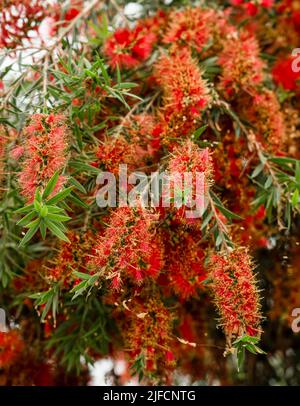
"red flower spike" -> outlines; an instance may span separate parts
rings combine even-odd
[[[247,249],[240,247],[227,254],[226,253],[216,254],[211,257],[209,267],[209,278],[211,281],[211,286],[215,304],[220,315],[220,325],[223,329],[227,338],[228,345],[230,346],[233,339],[241,336],[245,334],[250,335],[260,335],[261,331],[260,325],[261,319],[260,307],[258,291],[256,286],[257,282],[254,274],[252,261],[248,253]]]

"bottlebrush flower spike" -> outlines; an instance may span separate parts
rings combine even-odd
[[[205,81],[202,77],[202,73],[198,66],[196,61],[192,58],[191,54],[186,48],[169,55],[163,54],[159,59],[155,66],[155,75],[156,79],[161,86],[164,92],[164,107],[167,113],[181,113],[186,114],[186,119],[199,116],[207,106],[210,100],[209,92]]]
[[[173,11],[170,15],[169,26],[163,40],[164,43],[169,44],[179,43],[181,45],[187,45],[194,48],[198,51],[201,51],[204,46],[208,41],[210,36],[210,27],[209,23],[214,12],[213,10],[206,10],[199,8],[188,8],[182,11]]]
[[[189,140],[182,145],[176,148],[173,153],[168,165],[168,170],[170,181],[171,198],[175,198],[176,190],[179,188],[178,192],[184,199],[181,207],[200,208],[204,209],[205,201],[209,187],[212,183],[213,179],[213,169],[212,160],[208,148],[204,149],[200,149],[196,144]],[[185,181],[187,175],[191,175],[191,181]]]
[[[145,362],[145,372],[150,374],[155,372],[166,379],[175,366],[175,361],[172,349],[172,345],[173,337],[172,333],[173,325],[173,318],[172,314],[165,306],[159,297],[155,297],[144,300],[138,296],[130,300],[129,306],[122,330],[124,335],[126,346],[130,351],[130,355],[133,360],[142,355]]]
[[[119,67],[132,68],[149,58],[156,40],[156,36],[153,32],[145,30],[142,25],[137,25],[132,31],[127,28],[121,28],[116,30],[112,36],[106,42],[104,46],[104,53],[109,59],[109,64],[114,68],[118,65]]]
[[[219,253],[215,254],[211,257],[208,269],[214,301],[220,316],[220,325],[223,329],[226,336],[228,347],[231,347],[232,340],[246,334],[252,336],[259,336],[261,332],[260,322],[262,317],[260,311],[259,297],[257,287],[257,282],[253,270],[253,264],[246,248],[240,247],[229,253]]]
[[[247,120],[254,124],[257,131],[257,137],[258,139],[266,149],[276,154],[280,148],[281,149],[286,139],[286,132],[283,113],[282,113],[280,104],[277,99],[276,95],[273,91],[266,89],[259,92],[254,92],[249,104],[243,103],[244,110],[243,112]]]
[[[242,32],[239,36],[237,33],[231,35],[231,38],[224,40],[224,46],[219,58],[219,62],[223,70],[221,79],[220,86],[229,96],[233,93],[237,92],[242,89],[247,91],[260,84],[261,84],[263,77],[263,70],[264,64],[259,55],[259,45],[255,38],[251,36],[246,32]]]
[[[72,281],[71,276],[72,272],[76,270],[76,271],[84,273],[86,272],[86,265],[89,259],[88,254],[90,251],[92,243],[92,235],[90,231],[88,231],[83,234],[76,233],[72,231],[67,234],[70,243],[60,241],[57,254],[48,261],[45,262],[43,267],[45,270],[43,273],[44,278],[51,283],[52,282],[59,282],[63,283],[65,287],[69,287]]]
[[[197,295],[197,290],[202,287],[201,283],[206,277],[206,273],[203,266],[204,258],[203,249],[199,247],[198,243],[201,238],[201,233],[188,231],[180,225],[173,223],[170,224],[169,230],[165,232],[164,236],[165,244],[165,274],[169,281],[171,286],[179,297],[184,300],[193,296]]]
[[[119,288],[123,279],[129,278],[139,285],[146,276],[156,277],[161,269],[162,263],[162,250],[159,238],[155,233],[154,224],[158,216],[139,206],[137,207],[119,207],[112,212],[109,224],[104,233],[99,238],[95,248],[95,257],[92,262],[97,268],[101,269],[105,278],[111,279],[113,288]]]
[[[127,164],[131,170],[134,162],[134,149],[133,145],[128,142],[122,135],[118,137],[107,141],[102,145],[101,145],[96,153],[97,158],[99,158],[101,164],[104,165],[105,169],[117,175],[118,175],[119,171],[119,164]]]
[[[21,353],[24,347],[23,339],[22,339],[18,330],[12,330],[8,332],[0,332],[0,369],[8,367],[13,364],[18,357]]]
[[[45,114],[36,114],[31,117],[29,124],[24,130],[24,137],[23,144],[24,150],[22,159],[22,170],[19,176],[19,183],[22,189],[22,193],[29,201],[33,200],[35,192],[38,187],[43,189],[56,171],[62,171],[67,162],[67,152],[69,132],[66,124],[66,120],[63,115]],[[65,177],[60,176],[54,191],[55,194],[65,182]]]

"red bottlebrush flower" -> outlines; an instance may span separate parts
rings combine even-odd
[[[206,273],[203,266],[204,256],[203,250],[198,245],[198,241],[202,238],[199,232],[189,233],[180,225],[173,224],[165,235],[165,273],[170,282],[170,285],[179,297],[184,300],[193,296],[197,295],[197,290],[201,289],[202,285],[202,281],[206,278]]]
[[[205,201],[208,191],[208,189],[212,182],[212,173],[213,169],[212,160],[208,149],[201,149],[190,140],[178,147],[173,151],[173,155],[168,164],[168,170],[170,178],[170,183],[171,197],[176,198],[176,188],[179,188],[179,197],[182,197],[182,207],[190,206],[191,210],[197,208],[204,210]],[[191,181],[185,181],[186,174],[191,174]],[[193,207],[194,204],[197,207]]]
[[[132,169],[135,154],[134,153],[134,146],[128,142],[126,140],[122,135],[118,137],[107,141],[102,145],[101,145],[96,153],[96,155],[104,166],[106,170],[110,171],[115,175],[119,175],[119,164],[127,164],[129,167],[129,169]]]
[[[233,28],[227,23],[224,17],[224,13],[211,9],[205,9],[198,7],[193,8],[187,8],[182,11],[174,11],[170,13],[168,26],[164,37],[163,38],[163,42],[167,44],[172,44],[173,48],[178,48],[187,47],[195,49],[199,52],[211,41],[214,41],[214,49],[218,48],[222,36],[227,34],[232,31]]]
[[[141,166],[145,166],[142,161],[148,157],[154,155],[160,147],[159,141],[157,138],[155,131],[156,126],[155,117],[150,114],[142,114],[138,115],[133,115],[127,120],[123,124],[123,132],[133,145],[134,150],[133,159],[136,163],[135,167]]]
[[[32,31],[36,31],[41,22],[47,14],[47,10],[40,0],[6,0],[3,5],[0,6],[0,49],[4,47],[9,48],[14,48],[22,43],[23,40],[30,40]]]
[[[130,349],[130,354],[134,361],[138,356],[143,356],[145,364],[145,374],[155,372],[160,373],[163,377],[167,377],[170,372],[175,368],[175,358],[173,354],[172,347],[173,337],[172,333],[173,325],[173,318],[171,313],[164,305],[158,297],[156,297],[145,300],[139,297],[135,297],[128,303],[129,311],[127,311],[125,324],[122,329],[126,343],[126,347]]]
[[[254,94],[247,107],[245,105],[245,116],[250,122],[254,124],[257,130],[257,137],[267,149],[278,154],[278,149],[282,148],[284,143],[286,134],[283,114],[275,93],[271,90],[265,89],[265,90]]]
[[[300,70],[298,73],[292,69],[293,62],[295,63],[296,57],[289,57],[285,59],[278,60],[274,66],[272,71],[273,79],[277,85],[281,85],[284,89],[292,91],[300,92]],[[300,69],[300,61],[298,65]]]
[[[90,232],[86,232],[82,235],[74,232],[69,232],[67,235],[70,243],[60,241],[57,254],[44,264],[44,276],[47,281],[51,283],[54,282],[60,282],[64,284],[64,286],[69,287],[72,282],[71,274],[75,270],[79,272],[86,273],[86,265],[89,261],[88,253],[90,252],[92,241],[92,235]]]
[[[65,117],[61,115],[54,115],[36,114],[31,117],[29,124],[24,130],[24,136],[23,145],[24,149],[22,165],[22,170],[19,176],[19,181],[23,194],[29,201],[33,200],[35,192],[38,187],[43,189],[56,171],[61,171],[66,164],[67,159],[66,154],[68,143],[68,130]],[[60,176],[54,192],[58,191],[65,181],[64,177]]]
[[[241,247],[229,253],[222,253],[213,255],[210,260],[209,269],[209,275],[214,301],[220,315],[220,323],[225,333],[229,348],[233,339],[239,337],[245,334],[253,336],[260,335],[261,331],[260,325],[261,319],[260,307],[258,291],[256,286],[257,282],[253,270],[253,264],[246,248]]]
[[[222,68],[222,75],[220,85],[229,95],[242,89],[247,91],[260,84],[263,78],[263,69],[264,65],[259,56],[259,47],[255,38],[248,35],[248,34],[244,32],[238,37],[237,35],[225,40],[224,43],[224,47],[219,57],[219,62]]]
[[[113,35],[106,42],[104,46],[104,53],[109,59],[110,65],[115,68],[118,64],[119,67],[132,68],[149,58],[156,40],[156,36],[151,32],[145,31],[142,25],[138,25],[132,30],[125,28],[121,28],[115,31]]]
[[[164,100],[165,114],[177,113],[182,113],[186,114],[186,119],[199,116],[207,106],[210,100],[208,89],[205,80],[202,79],[202,75],[197,63],[192,57],[188,50],[184,49],[172,55],[162,55],[155,66],[155,77],[163,89],[164,93]]]
[[[23,341],[18,330],[12,330],[8,332],[0,332],[0,369],[8,367],[13,364],[18,357],[21,353],[24,347]]]
[[[170,14],[169,23],[166,33],[162,41],[167,44],[173,44],[179,42],[184,45],[190,46],[194,48],[198,51],[201,51],[204,46],[208,41],[210,36],[210,28],[209,24],[211,20],[212,15],[214,15],[214,10],[204,10],[200,8],[188,8],[183,11],[174,11]]]
[[[156,277],[161,269],[162,263],[162,248],[158,237],[155,232],[154,223],[157,219],[157,216],[139,206],[137,207],[121,207],[114,210],[111,215],[109,224],[104,233],[99,238],[95,248],[95,256],[93,263],[97,268],[101,269],[105,278],[111,279],[113,288],[119,288],[120,284],[124,278],[128,277],[138,284],[147,276]]]

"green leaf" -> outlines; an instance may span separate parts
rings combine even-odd
[[[217,203],[215,203],[215,206],[224,214],[226,218],[232,219],[236,219],[240,220],[244,219],[242,217],[232,212],[226,208],[224,206]]]
[[[37,214],[33,211],[29,213],[24,217],[16,223],[16,224],[20,226],[24,226],[30,222],[36,215]]]
[[[204,125],[202,126],[196,130],[195,131],[193,134],[193,138],[197,140],[203,133],[206,129],[208,126],[209,125]]]
[[[53,220],[61,222],[69,221],[71,218],[72,217],[56,214],[48,213],[47,218]]]
[[[211,211],[205,218],[203,221],[201,226],[201,230],[203,230],[208,224],[213,216],[213,211]]]
[[[295,189],[295,191],[294,191],[291,199],[291,203],[293,207],[296,207],[298,205],[299,199],[299,189]]]
[[[34,203],[34,207],[37,212],[40,212],[41,208],[41,203],[36,199],[35,198],[33,205]]]
[[[77,205],[86,209],[89,209],[89,206],[80,198],[79,197],[79,196],[73,193],[70,196],[70,200],[74,202]]]
[[[70,182],[73,186],[84,194],[88,193],[87,192],[86,190],[75,178],[71,177],[70,180]]]
[[[264,185],[264,188],[267,189],[272,185],[272,177],[273,176],[269,175]]]
[[[37,187],[35,194],[34,200],[39,203],[43,202],[42,201],[42,197],[40,192],[38,188]]]
[[[245,343],[249,343],[256,344],[259,342],[259,338],[255,336],[243,335],[233,342],[233,344],[234,346],[241,342]]]
[[[24,207],[18,209],[14,211],[14,213],[19,214],[28,212],[32,210],[33,208],[34,210],[34,206],[35,205],[31,204],[29,205],[28,205]]]
[[[57,194],[51,198],[47,201],[47,206],[48,204],[50,205],[55,204],[62,200],[69,195],[72,191],[74,187],[72,186],[70,186]]]
[[[48,213],[61,213],[65,214],[65,213],[64,209],[61,208],[57,206],[47,205],[48,211]]]
[[[223,237],[221,233],[219,234],[217,235],[219,236],[217,236],[215,244],[217,247],[221,245],[223,241]]]
[[[41,208],[40,213],[40,217],[46,217],[48,214],[48,207],[45,205],[44,204]]]
[[[73,275],[81,279],[86,280],[90,279],[90,274],[83,273],[81,272],[75,271],[74,270]]]
[[[240,372],[243,366],[245,358],[245,349],[243,348],[238,348],[237,351],[237,368],[238,372]]]
[[[46,230],[47,230],[44,220],[41,220],[40,225],[40,230],[43,241],[46,237]]]
[[[19,245],[19,247],[24,247],[27,243],[27,242],[31,240],[31,239],[35,234],[38,230],[39,229],[39,225],[38,222],[35,226],[29,229],[21,241]]]
[[[42,198],[45,199],[52,193],[57,183],[59,177],[59,173],[60,172],[56,171],[47,184],[47,185],[42,195]]]
[[[264,164],[262,163],[260,163],[254,170],[251,176],[251,178],[254,178],[258,176],[262,171],[264,167]]]
[[[46,219],[44,220],[46,224],[46,225],[52,233],[60,239],[69,243],[70,243],[69,239],[67,237],[60,229],[56,224]]]
[[[296,162],[295,171],[295,178],[298,185],[300,185],[300,161],[298,161]]]
[[[24,227],[28,228],[31,228],[40,223],[40,219],[38,218],[33,221],[29,223]]]

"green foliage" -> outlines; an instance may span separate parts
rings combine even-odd
[[[259,154],[260,162],[255,168],[251,176],[252,181],[257,185],[257,195],[252,205],[256,208],[263,204],[266,209],[269,222],[272,222],[274,218],[274,208],[277,214],[277,222],[283,227],[290,228],[291,224],[292,214],[299,213],[300,205],[299,206],[300,178],[300,161],[292,158],[280,157],[267,157],[263,154]]]
[[[58,180],[59,174],[57,171],[49,181],[45,189],[42,194],[37,188],[33,203],[17,210],[15,213],[27,213],[22,219],[17,222],[17,225],[28,228],[28,230],[20,243],[20,247],[24,246],[31,240],[39,229],[43,239],[47,238],[46,237],[47,230],[51,231],[51,233],[60,239],[69,242],[68,238],[65,234],[66,229],[63,223],[71,219],[66,213],[64,209],[57,204],[61,202],[73,191],[73,186],[64,189],[53,196],[50,196],[54,189]]]
[[[235,349],[237,358],[237,368],[239,372],[240,372],[243,366],[245,359],[245,354],[246,350],[253,354],[267,354],[256,345],[259,343],[260,339],[261,338],[247,335],[243,335],[243,336],[239,338],[233,342],[233,348]]]
[[[79,374],[82,370],[83,363],[88,364],[93,364],[94,360],[94,354],[105,355],[108,351],[108,344],[110,340],[109,333],[113,327],[110,323],[109,308],[101,303],[100,298],[92,295],[89,299],[81,298],[75,302],[65,302],[64,306],[68,311],[69,316],[66,320],[62,321],[54,331],[51,337],[47,342],[47,348],[52,349],[55,356],[57,356],[61,364],[68,372],[74,370]]]

